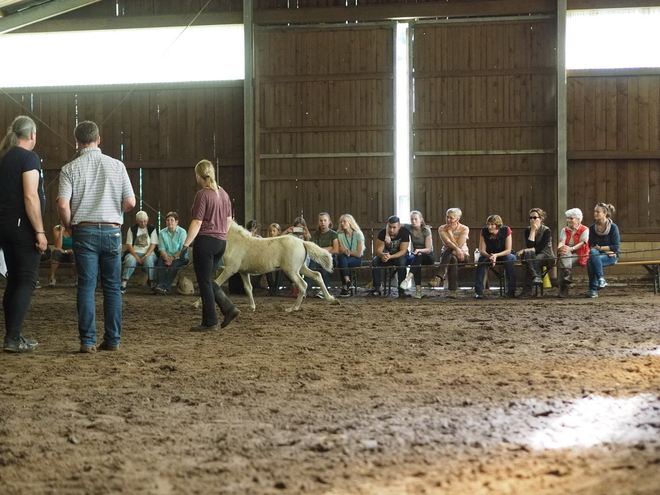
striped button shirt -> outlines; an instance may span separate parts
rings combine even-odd
[[[80,156],[62,168],[60,175],[60,181],[58,198],[69,199],[72,214],[71,225],[76,225],[82,222],[123,224],[123,216],[121,210],[121,204],[123,200],[135,196],[131,183],[124,164],[120,161],[103,154],[98,147],[90,147],[80,150]]]

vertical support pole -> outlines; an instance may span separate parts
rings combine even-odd
[[[567,0],[557,0],[557,7],[556,61],[557,71],[557,167],[557,231],[562,226],[565,212],[568,208],[567,160],[567,84],[565,60],[566,48],[566,30]]]
[[[253,0],[243,0],[243,7],[244,44],[245,58],[244,99],[244,201],[245,221],[257,217],[256,188],[255,131],[256,127],[254,105],[255,96],[254,79],[254,45],[253,22]]]

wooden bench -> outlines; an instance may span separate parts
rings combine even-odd
[[[660,293],[660,261],[652,260],[647,260],[643,261],[620,261],[612,265],[603,268],[605,269],[610,267],[621,266],[643,266],[652,277],[653,281],[653,286],[654,294],[656,295]]]

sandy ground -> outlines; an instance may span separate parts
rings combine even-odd
[[[300,313],[284,313],[292,298],[257,296],[257,311],[248,312],[245,297],[232,297],[244,312],[228,328],[211,334],[191,334],[188,329],[199,322],[200,311],[191,307],[192,297],[158,297],[134,287],[125,295],[124,338],[118,352],[79,355],[73,287],[38,289],[24,332],[41,343],[32,355],[0,355],[0,493],[11,494],[421,494],[660,494],[660,299],[647,287],[607,287],[600,298],[497,300],[473,301],[471,291],[462,291],[459,300],[445,299],[443,290],[427,291],[423,300],[369,299],[362,293],[335,306],[318,299],[305,299]]]

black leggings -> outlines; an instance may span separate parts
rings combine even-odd
[[[219,264],[225,251],[226,241],[207,236],[198,235],[194,243],[194,270],[200,290],[202,302],[202,325],[207,326],[212,326],[218,323],[215,304],[219,306],[223,315],[233,308],[234,304],[228,298],[219,285],[212,280],[212,276],[215,269]]]
[[[39,265],[41,256],[36,247],[36,237],[30,221],[26,216],[22,218],[10,215],[0,214],[0,247],[3,251],[8,272],[7,284],[4,292],[3,303],[6,331],[6,340],[16,341],[20,340],[22,326],[26,316],[37,281]]]

